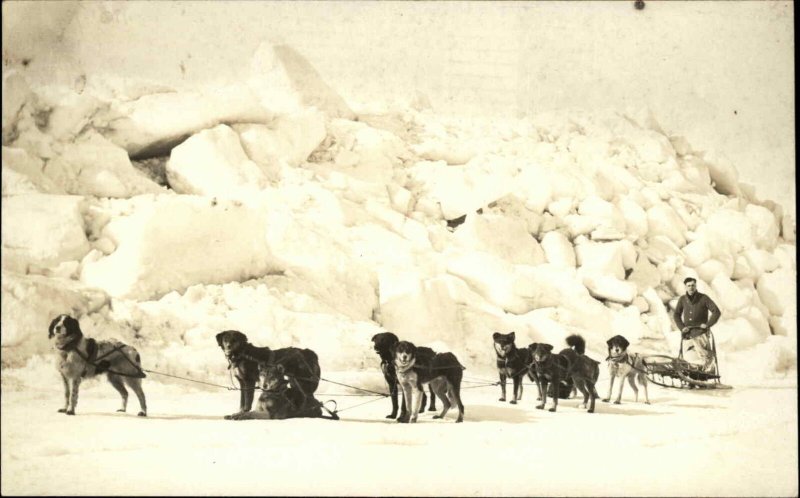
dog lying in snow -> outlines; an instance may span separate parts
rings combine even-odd
[[[320,378],[320,369],[317,354],[312,350],[291,347],[273,350],[267,347],[257,347],[249,343],[245,334],[234,330],[227,330],[216,335],[216,339],[226,358],[229,362],[229,369],[233,369],[240,388],[240,398],[239,411],[224,418],[229,419],[236,415],[250,411],[253,403],[255,385],[259,378],[258,363],[263,362],[269,365],[279,364],[283,365],[286,374],[296,379],[298,387],[308,396],[312,395],[317,389]]]
[[[61,314],[51,321],[47,334],[59,354],[58,368],[63,380],[65,392],[65,406],[57,412],[74,415],[78,399],[80,383],[85,378],[89,378],[105,373],[109,381],[122,397],[122,405],[118,412],[125,412],[127,407],[128,392],[125,386],[130,387],[137,396],[140,407],[139,416],[146,417],[147,410],[145,396],[141,386],[141,380],[145,375],[141,368],[140,356],[136,349],[116,340],[98,341],[84,336],[76,319],[66,314]]]
[[[644,361],[638,354],[632,354],[628,353],[629,341],[624,337],[620,335],[616,335],[607,341],[608,351],[607,363],[610,377],[607,397],[601,400],[608,403],[612,395],[612,391],[615,379],[619,379],[619,390],[614,404],[620,404],[625,381],[627,379],[635,393],[635,401],[638,401],[638,389],[636,385],[636,379],[641,384],[644,390],[646,404],[650,404],[647,387],[647,380]]]
[[[384,332],[373,335],[372,340],[374,349],[381,359],[381,369],[385,379],[389,387],[392,406],[392,411],[386,418],[394,419],[397,415],[398,411],[398,384],[392,352],[393,348],[399,341],[398,337],[394,334],[390,332]],[[407,405],[401,396],[401,405],[399,418],[408,420]],[[436,397],[431,387],[430,389],[430,402],[429,411],[436,411],[435,401]],[[432,349],[420,347],[418,350],[423,354],[433,357],[435,354]],[[426,396],[423,390],[422,395],[421,406],[423,410],[426,405]]]
[[[456,423],[463,422],[464,409],[460,396],[461,383],[464,369],[452,353],[437,353],[431,357],[421,353],[421,349],[407,341],[400,341],[393,347],[393,355],[396,372],[397,380],[403,391],[404,401],[409,410],[408,418],[399,418],[398,422],[416,423],[421,404],[421,395],[425,386],[429,385],[432,390],[440,399],[442,403],[442,412],[433,417],[439,419],[445,416],[452,404],[458,405],[459,413]]]
[[[241,412],[225,417],[234,420],[265,419],[277,420],[300,417],[329,418],[323,416],[322,405],[313,395],[309,395],[300,388],[297,380],[287,375],[283,365],[279,364],[271,365],[264,362],[258,362],[258,369],[259,377],[258,386],[261,391],[255,410]],[[330,418],[339,419],[335,414]]]
[[[559,384],[563,378],[571,378],[574,384],[584,394],[584,401],[579,407],[584,408],[588,405],[588,413],[594,412],[595,400],[598,396],[595,385],[599,375],[599,362],[585,356],[585,341],[580,335],[570,335],[566,340],[568,347],[557,354],[552,353],[553,346],[548,344],[535,343],[530,346],[534,365],[540,386],[540,392],[547,393],[547,386],[548,382]],[[559,396],[551,396],[554,404],[548,411],[555,412],[557,408]],[[543,396],[542,403],[536,407],[542,410],[546,403],[546,395]]]

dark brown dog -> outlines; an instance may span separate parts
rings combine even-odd
[[[239,412],[224,417],[229,420],[234,416],[251,410],[254,397],[254,389],[259,377],[258,364],[262,362],[268,365],[283,365],[286,375],[294,378],[299,389],[307,396],[311,396],[317,389],[320,379],[320,369],[317,354],[312,350],[291,347],[273,350],[267,347],[257,347],[249,343],[245,334],[234,330],[227,330],[216,335],[216,339],[229,362],[229,369],[234,369],[234,373],[239,383],[240,390],[240,399]]]
[[[283,365],[279,364],[271,365],[261,361],[258,365],[259,377],[258,387],[261,391],[255,410],[234,414],[229,417],[234,420],[266,419],[275,420],[303,417],[338,419],[338,416],[324,417],[322,411],[322,404],[311,395],[307,395],[298,385],[296,379],[287,375]]]
[[[397,417],[398,409],[398,385],[395,367],[392,354],[392,349],[399,341],[398,337],[394,334],[390,332],[383,332],[373,335],[372,340],[374,349],[381,359],[381,369],[385,379],[389,387],[392,406],[392,411],[386,418],[393,419]],[[419,354],[429,357],[435,356],[435,352],[431,348],[418,347]],[[402,397],[401,400],[401,406],[399,418],[408,420],[407,407]],[[436,411],[435,398],[432,388],[430,388],[430,402],[429,411]],[[426,405],[426,396],[423,391],[421,405],[424,409]]]
[[[542,393],[547,393],[547,383],[552,382],[558,384],[565,378],[571,378],[574,384],[584,394],[584,402],[579,406],[583,408],[588,405],[588,413],[594,413],[595,401],[598,396],[595,385],[599,375],[599,362],[585,356],[585,342],[580,335],[570,335],[566,340],[568,347],[557,354],[552,353],[552,344],[531,344],[533,360]],[[559,396],[549,392],[553,400],[553,405],[548,411],[556,412]],[[536,407],[542,410],[546,403],[546,395],[541,404]]]
[[[409,419],[400,418],[397,422],[416,422],[421,404],[421,395],[425,385],[429,385],[442,402],[442,412],[433,418],[444,418],[452,404],[458,405],[459,413],[456,423],[463,422],[464,409],[460,396],[461,383],[464,368],[452,353],[437,353],[431,359],[419,354],[419,349],[411,343],[406,341],[399,341],[394,348],[393,354],[397,378],[398,382],[403,390],[404,400],[409,409]]]
[[[60,357],[58,367],[63,380],[65,391],[65,405],[59,412],[74,416],[77,403],[80,384],[83,378],[90,378],[102,373],[106,373],[108,380],[122,397],[122,405],[118,412],[126,412],[128,396],[126,385],[132,389],[137,396],[140,406],[139,416],[146,416],[147,410],[145,396],[141,386],[141,380],[145,375],[141,368],[140,356],[134,348],[118,341],[98,341],[84,336],[76,319],[63,313],[51,321],[48,331],[48,337],[54,344]]]
[[[501,391],[501,397],[499,401],[506,401],[506,379],[510,377],[513,382],[513,398],[509,403],[514,404],[522,398],[523,388],[523,379],[526,373],[530,374],[530,368],[532,365],[532,358],[530,349],[518,349],[515,344],[515,331],[508,334],[502,334],[494,331],[493,336],[494,347],[496,355],[496,364],[499,375]],[[538,398],[541,399],[541,392]]]
[[[636,379],[641,384],[644,390],[646,404],[650,404],[647,386],[647,380],[645,363],[643,358],[637,354],[630,354],[628,351],[629,341],[624,337],[620,335],[616,335],[607,341],[608,351],[607,363],[610,377],[608,393],[607,397],[601,400],[607,403],[611,397],[615,379],[619,379],[619,390],[614,404],[620,404],[625,380],[627,379],[633,390],[635,395],[635,401],[638,401],[638,389],[636,383]]]

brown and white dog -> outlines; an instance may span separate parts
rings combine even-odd
[[[647,387],[646,367],[643,358],[637,354],[630,354],[627,350],[630,344],[626,338],[620,335],[616,335],[607,341],[608,351],[607,363],[610,376],[608,394],[606,398],[601,400],[608,403],[612,395],[612,391],[615,379],[619,379],[619,390],[614,404],[620,404],[625,381],[627,379],[634,391],[635,397],[635,401],[638,401],[638,389],[636,385],[636,379],[641,384],[644,390],[646,404],[650,404]]]
[[[382,332],[372,336],[373,347],[375,351],[379,356],[381,360],[381,368],[386,382],[389,387],[392,409],[391,413],[385,417],[392,419],[398,416],[398,383],[392,353],[394,347],[399,342],[399,338],[393,333],[389,332]],[[399,418],[408,420],[407,407],[402,397],[400,399],[400,413]],[[436,397],[432,389],[430,391],[430,405],[427,411],[436,411],[435,401]],[[432,357],[436,354],[429,348],[418,347],[418,351],[422,354]],[[423,390],[421,405],[423,411],[426,404],[426,395]]]
[[[416,423],[420,409],[423,390],[429,385],[442,402],[442,410],[440,414],[433,416],[437,419],[443,418],[454,403],[460,411],[456,422],[463,422],[464,409],[460,396],[461,383],[464,368],[452,353],[437,353],[431,357],[420,353],[422,349],[407,341],[399,341],[393,349],[393,354],[397,379],[403,391],[404,401],[409,408],[408,418],[399,418],[398,422]]]
[[[51,321],[48,331],[48,335],[59,355],[58,368],[63,380],[65,391],[65,406],[57,412],[74,415],[78,399],[79,389],[82,379],[105,373],[109,381],[122,397],[122,405],[118,412],[126,412],[128,394],[125,385],[132,389],[138,398],[140,409],[138,416],[146,416],[147,410],[145,396],[141,386],[141,379],[146,376],[141,368],[140,354],[134,348],[116,340],[98,341],[84,336],[76,319],[66,314],[61,314]]]

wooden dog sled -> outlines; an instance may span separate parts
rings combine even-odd
[[[712,347],[713,360],[712,367],[709,371],[705,371],[702,366],[685,360],[684,356],[683,337],[681,340],[680,349],[678,358],[665,355],[643,355],[646,376],[650,382],[663,387],[685,389],[731,389],[732,387],[721,383],[714,336],[709,329],[710,340]]]

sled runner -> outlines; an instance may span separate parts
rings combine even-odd
[[[721,383],[715,343],[713,334],[708,331],[712,347],[713,361],[710,371],[705,371],[702,366],[688,361],[683,358],[684,349],[682,337],[678,359],[665,355],[647,355],[643,358],[647,377],[650,382],[664,387],[686,389],[731,389],[732,387]]]

